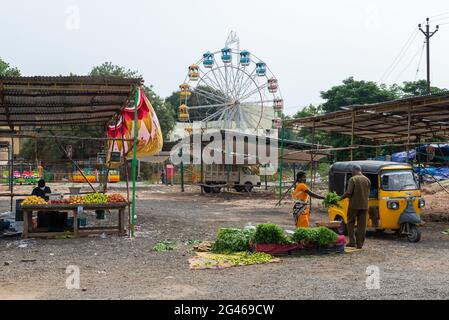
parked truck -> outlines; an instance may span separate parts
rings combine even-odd
[[[237,192],[248,192],[252,191],[254,187],[260,187],[261,183],[257,167],[244,165],[223,165],[213,164],[211,165],[205,165],[204,170],[204,182],[202,186],[205,193],[219,193],[223,187],[227,186],[228,182]]]

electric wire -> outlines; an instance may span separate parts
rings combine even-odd
[[[414,27],[412,32],[411,34],[393,61],[387,69],[382,76],[379,81],[381,83],[387,80],[399,64],[415,39],[417,37],[419,30]]]

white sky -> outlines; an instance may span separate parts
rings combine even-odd
[[[242,49],[247,49],[265,61],[279,80],[288,114],[292,114],[302,106],[320,102],[319,92],[339,83],[350,75],[358,79],[379,81],[417,25],[427,16],[444,15],[436,17],[442,25],[431,41],[433,85],[449,88],[449,78],[447,54],[449,50],[449,23],[449,3],[445,0],[386,0],[292,1],[288,0],[268,1],[212,1],[186,0],[146,1],[140,0],[116,1],[16,0],[2,1],[0,25],[0,57],[21,70],[24,75],[65,75],[70,73],[85,74],[94,66],[107,61],[139,71],[144,76],[146,84],[152,84],[159,95],[166,98],[184,80],[188,65],[200,59],[203,52],[221,50],[231,29],[238,33]],[[414,80],[423,39],[420,32],[386,83]],[[425,55],[423,57],[418,78],[425,78]],[[79,9],[79,29],[76,17]]]

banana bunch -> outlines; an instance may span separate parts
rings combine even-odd
[[[43,198],[36,196],[27,196],[24,201],[22,201],[21,205],[42,205],[47,204],[47,200],[46,202]]]
[[[89,194],[84,197],[84,203],[89,204],[104,204],[108,202],[108,197],[106,194],[96,192],[98,193],[95,193]]]

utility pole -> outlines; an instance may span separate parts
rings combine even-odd
[[[433,32],[430,32],[429,18],[426,18],[426,30],[424,31],[421,24],[418,25],[419,29],[424,35],[426,39],[426,43],[427,63],[427,93],[429,94],[431,93],[430,84],[430,38],[438,31],[439,27],[438,24]]]

